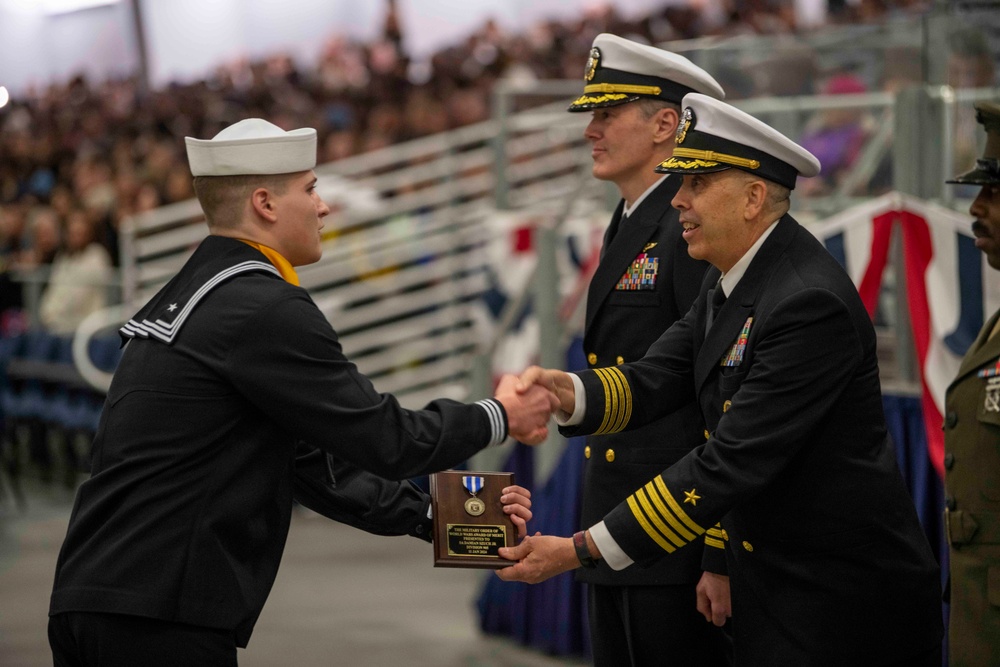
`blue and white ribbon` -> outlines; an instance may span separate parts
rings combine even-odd
[[[483,488],[484,482],[484,478],[481,476],[463,476],[462,478],[464,487],[474,496]]]

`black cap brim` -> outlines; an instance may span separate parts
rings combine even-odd
[[[1000,184],[1000,159],[992,158],[979,158],[976,162],[976,167],[969,171],[954,177],[945,183],[954,184],[989,185]]]

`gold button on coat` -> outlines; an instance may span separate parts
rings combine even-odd
[[[704,436],[706,440],[709,440],[711,436],[710,435],[709,431],[706,429],[704,431]]]
[[[751,552],[753,552],[753,548],[752,544],[747,541],[742,541],[742,545],[746,551]]]
[[[608,449],[605,454],[606,460],[609,462],[613,462],[615,458],[615,453],[613,449]]]
[[[591,455],[591,449],[589,445],[586,445],[584,451],[585,458],[589,459]]]
[[[587,358],[590,365],[595,365],[597,362],[597,355],[594,353],[590,353]]]
[[[731,400],[726,400],[723,405],[723,409],[722,407],[724,413],[728,411],[728,410],[731,406]]]
[[[622,356],[617,356],[616,361],[617,365],[620,365],[624,363],[624,360]]]

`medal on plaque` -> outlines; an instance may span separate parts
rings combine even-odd
[[[465,511],[472,516],[479,516],[483,514],[486,508],[485,503],[477,497],[478,492],[483,488],[483,477],[479,476],[462,476],[463,487],[473,496],[464,503]]]
[[[502,489],[514,483],[512,473],[456,471],[444,471],[430,475],[430,493],[432,503],[434,559],[434,567],[491,568],[495,569],[509,566],[513,562],[500,558],[498,548],[514,546],[515,527],[510,517],[504,513],[500,497]]]

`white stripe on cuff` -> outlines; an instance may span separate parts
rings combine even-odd
[[[490,422],[491,430],[491,438],[487,446],[495,446],[503,443],[507,436],[507,430],[503,411],[495,399],[484,399],[474,403],[485,410]]]

